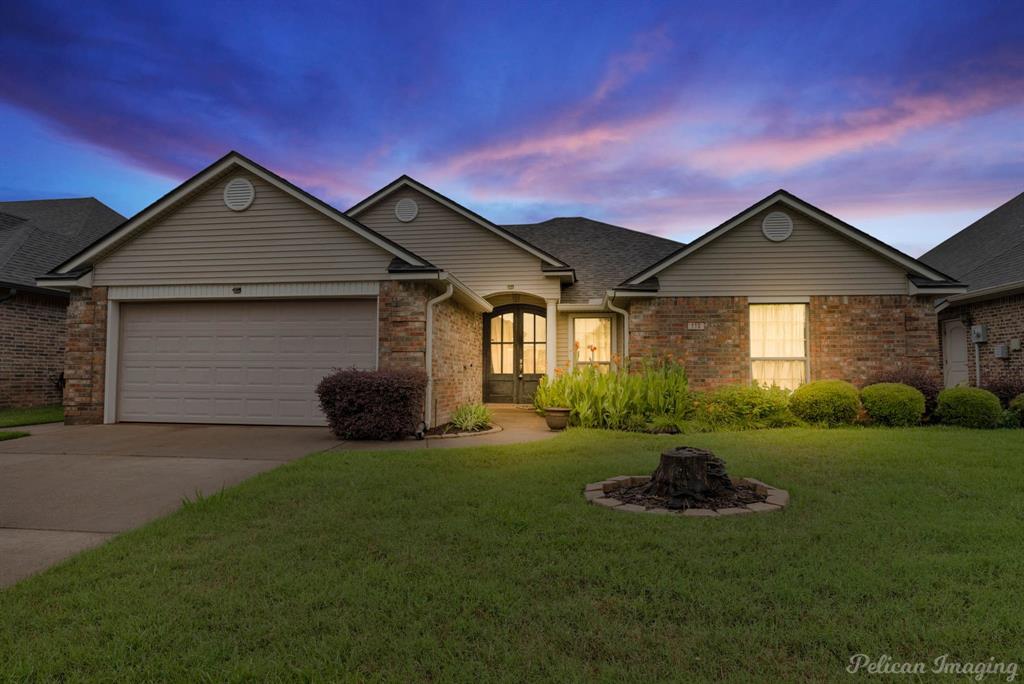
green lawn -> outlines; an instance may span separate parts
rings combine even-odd
[[[0,431],[0,441],[4,441],[29,436],[30,433],[21,431]]]
[[[213,681],[293,679],[640,681],[670,680],[803,681],[850,678],[843,669],[854,652],[930,661],[943,653],[964,661],[1021,661],[1024,632],[1022,543],[1024,537],[1024,432],[922,429],[801,429],[663,437],[574,430],[551,441],[513,447],[316,455],[263,475],[180,511],[0,593],[0,671],[13,679],[91,679]],[[717,519],[691,519],[620,513],[584,504],[582,485],[614,475],[650,472],[661,449],[679,443],[711,448],[726,459],[733,475],[752,476],[791,491],[792,504],[783,512]]]
[[[30,408],[0,409],[0,428],[16,426],[21,426],[62,421],[64,417],[62,405]]]

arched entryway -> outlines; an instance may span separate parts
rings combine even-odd
[[[497,307],[490,313],[484,316],[484,400],[488,402],[505,403],[531,403],[541,377],[547,372],[547,324],[545,308],[528,304],[510,304]]]

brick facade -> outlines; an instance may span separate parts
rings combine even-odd
[[[67,312],[67,343],[64,397],[65,423],[70,424],[103,423],[107,314],[107,288],[95,287],[88,290],[79,290],[72,292]]]
[[[434,382],[432,399],[434,406],[433,416],[435,424],[444,424],[450,420],[452,412],[461,405],[482,402],[482,368],[483,328],[481,315],[470,311],[450,299],[435,306],[433,324],[433,368]]]
[[[31,407],[58,404],[62,401],[60,379],[64,369],[64,354],[67,335],[66,314],[68,299],[62,296],[33,293],[19,293],[0,303],[0,408]]]
[[[631,300],[629,311],[629,354],[635,366],[642,358],[671,354],[684,359],[691,386],[700,390],[722,385],[750,382],[749,348],[747,299],[743,297],[655,297]]]
[[[961,318],[967,329],[968,371],[970,385],[978,385],[974,346],[969,339],[971,325],[986,325],[988,342],[980,344],[981,385],[1000,383],[1024,382],[1024,351],[1009,351],[1009,358],[1003,359],[995,357],[995,347],[1000,344],[1009,345],[1011,340],[1024,340],[1024,294],[1005,297],[948,308],[942,312],[941,319]]]
[[[813,379],[840,378],[860,386],[882,373],[905,368],[941,376],[939,329],[932,298],[895,295],[812,296],[809,312],[811,374]]]
[[[425,284],[400,281],[384,281],[380,283],[378,312],[379,330],[379,368],[393,370],[399,369],[425,371],[425,357],[426,303],[433,295],[431,289]]]
[[[812,380],[838,378],[861,385],[879,373],[905,367],[938,374],[940,370],[938,324],[930,298],[866,295],[862,296],[812,296],[808,305],[809,357]],[[730,384],[750,382],[749,331],[748,303],[745,297],[680,297],[637,299],[630,304],[630,352],[634,365],[643,357],[670,354],[684,358],[691,385],[699,390]]]

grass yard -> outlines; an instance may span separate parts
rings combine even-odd
[[[3,441],[15,439],[27,436],[31,433],[20,431],[0,431],[0,441]]]
[[[41,407],[28,408],[0,409],[0,428],[56,422],[64,420],[63,407],[60,405]]]
[[[667,437],[575,430],[548,442],[485,449],[321,454],[287,465],[180,511],[0,593],[0,672],[12,679],[66,679],[220,681],[290,679],[646,681],[664,680],[791,681],[850,679],[844,668],[854,652],[928,662],[943,653],[962,661],[1020,661],[1024,636],[1022,542],[1024,538],[1024,432],[917,429],[793,429]],[[782,512],[717,519],[685,519],[613,512],[584,504],[582,486],[612,475],[650,472],[661,449],[683,443],[712,449],[727,460],[731,474],[756,477],[791,491],[792,505]]]

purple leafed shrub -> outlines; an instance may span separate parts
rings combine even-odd
[[[996,395],[1004,407],[1008,407],[1009,403],[1016,397],[1024,393],[1024,379],[1010,379],[983,383],[983,388]]]
[[[422,416],[426,379],[425,373],[410,371],[366,371],[350,369],[334,371],[319,383],[316,390],[331,431],[340,439],[361,439],[390,440],[414,433]]]

